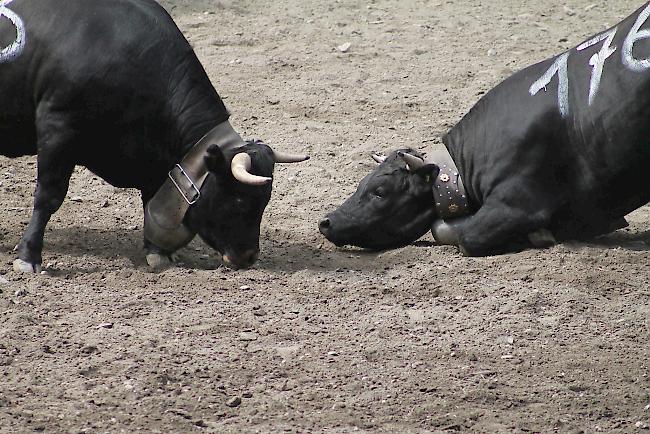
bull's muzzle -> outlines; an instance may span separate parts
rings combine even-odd
[[[225,264],[229,267],[235,269],[249,268],[258,260],[259,256],[259,249],[251,249],[239,254],[227,253],[223,254],[222,259]]]
[[[345,243],[341,242],[337,237],[334,232],[333,227],[332,221],[329,216],[322,219],[319,223],[319,230],[328,240],[334,244],[339,247],[345,245]]]

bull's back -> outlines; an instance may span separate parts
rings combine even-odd
[[[98,138],[122,140],[114,135],[121,128],[126,141],[134,125],[146,118],[161,121],[169,112],[168,103],[175,66],[193,53],[167,13],[153,0],[15,0],[5,5],[13,19],[2,18],[0,26],[0,42],[6,47],[13,47],[13,56],[0,57],[0,153],[7,155],[34,153],[36,137],[34,122],[39,111],[64,112],[73,122],[72,127],[88,131]],[[18,39],[23,41],[17,45],[10,45]],[[152,130],[163,128],[151,125]]]
[[[639,33],[650,27],[650,11],[647,4],[614,27],[555,57],[523,69],[494,88],[453,128],[446,140],[468,171],[470,187],[476,190],[481,201],[485,192],[493,191],[506,180],[528,176],[536,182],[543,182],[550,197],[562,199],[567,209],[576,203],[575,214],[592,209],[607,209],[617,215],[622,215],[647,202],[650,196],[650,102],[650,39],[638,37]]]

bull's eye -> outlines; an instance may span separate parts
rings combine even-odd
[[[385,191],[382,187],[375,189],[373,193],[372,193],[374,197],[383,198],[385,195]]]

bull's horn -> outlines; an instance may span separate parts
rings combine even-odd
[[[380,164],[384,162],[385,161],[387,157],[376,154],[373,153],[372,156],[373,160],[378,163]]]
[[[245,184],[254,185],[264,185],[271,182],[273,178],[251,174],[249,171],[251,167],[251,158],[247,153],[243,152],[235,155],[232,160],[231,165],[231,170],[235,179]]]
[[[400,152],[398,154],[407,164],[409,171],[414,171],[424,166],[425,164],[424,160],[418,157],[412,155],[408,153]]]
[[[309,159],[309,155],[299,154],[294,154],[284,153],[279,151],[273,150],[274,158],[276,163],[291,163],[302,162]]]

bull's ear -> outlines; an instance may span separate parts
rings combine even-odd
[[[422,166],[420,167],[414,172],[418,175],[424,178],[425,182],[429,182],[433,179],[438,176],[440,169],[436,164],[427,162]]]
[[[207,155],[204,157],[206,165],[209,171],[213,172],[222,173],[226,169],[227,165],[225,156],[219,146],[215,144],[211,144],[207,149]]]

